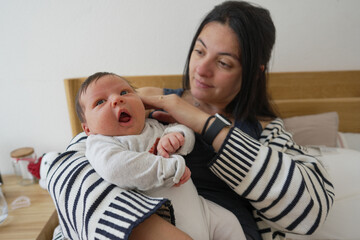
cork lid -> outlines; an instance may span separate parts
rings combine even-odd
[[[31,155],[34,151],[34,149],[30,147],[22,147],[24,148],[20,148],[12,151],[10,155],[11,155],[12,158],[19,158]]]

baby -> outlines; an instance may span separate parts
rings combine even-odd
[[[188,234],[194,239],[212,239],[222,235],[223,239],[238,239],[237,231],[243,232],[236,218],[227,210],[199,196],[190,178],[190,170],[186,167],[184,158],[180,155],[185,155],[192,151],[195,139],[193,131],[184,125],[176,124],[164,125],[153,119],[146,118],[144,105],[136,92],[124,78],[112,73],[100,72],[89,77],[82,85],[76,97],[76,110],[83,129],[88,136],[86,143],[86,156],[97,173],[107,181],[125,189],[135,189],[143,192],[148,195],[156,197],[165,197],[171,200],[175,211],[176,226]],[[224,238],[223,232],[226,228],[234,237]],[[221,216],[222,220],[213,219],[212,215]],[[232,229],[232,225],[238,226],[237,230]],[[222,231],[215,234],[215,230]]]

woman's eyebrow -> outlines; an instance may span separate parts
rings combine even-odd
[[[207,47],[206,45],[201,38],[198,38],[197,41],[201,43],[206,49]]]
[[[235,58],[235,59],[240,61],[240,58],[235,54],[234,54],[227,52],[220,52],[217,54],[222,55],[229,56],[233,58]],[[198,38],[197,41],[200,42],[207,50],[207,47],[203,40],[200,38]]]
[[[237,55],[227,52],[219,52],[219,55],[222,55],[229,56],[235,59],[240,61],[240,59]]]

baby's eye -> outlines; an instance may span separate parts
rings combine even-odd
[[[102,104],[106,101],[102,99],[103,100],[99,100],[96,102],[96,106],[97,106]]]
[[[124,95],[128,94],[128,91],[126,90],[124,90],[120,92],[120,95]]]

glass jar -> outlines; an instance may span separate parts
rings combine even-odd
[[[8,208],[6,200],[2,191],[1,184],[0,185],[0,224],[7,218],[8,214]]]
[[[17,176],[21,176],[20,183],[21,185],[25,185],[32,184],[34,181],[34,176],[28,171],[28,167],[29,163],[33,162],[34,164],[36,161],[36,155],[33,148],[29,147],[23,147],[25,148],[20,148],[12,151],[10,155],[11,155],[13,167],[14,167],[14,171]]]

